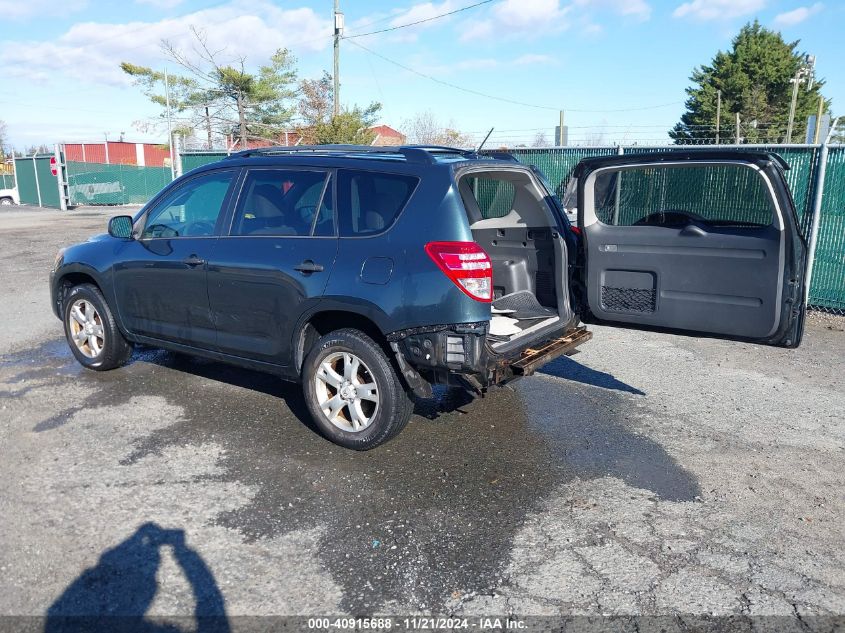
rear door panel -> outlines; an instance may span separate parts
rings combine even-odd
[[[682,330],[797,347],[803,324],[804,246],[779,162],[763,153],[715,152],[699,150],[587,160],[579,168],[579,224],[583,230],[585,263],[584,281],[590,313],[603,322]],[[676,191],[683,184],[685,192]]]
[[[724,230],[691,230],[657,227],[621,227],[598,225],[590,233],[589,240],[597,247],[591,250],[588,271],[589,304],[594,315],[603,320],[618,321],[751,338],[764,338],[773,335],[778,323],[780,299],[780,241],[778,231],[772,227],[756,230],[750,235],[736,235]]]

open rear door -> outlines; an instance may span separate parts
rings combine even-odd
[[[784,179],[785,163],[777,156],[762,152],[719,150],[689,150],[589,159],[578,165],[578,221],[584,241],[584,281],[590,313],[600,321],[688,331],[796,348],[802,337],[804,314],[804,279],[806,246],[800,232],[792,198]]]

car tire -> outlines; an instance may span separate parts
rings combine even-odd
[[[14,204],[14,202],[12,198],[6,197],[2,197],[4,198],[0,198],[0,205],[5,206],[10,206]]]
[[[82,284],[73,287],[65,296],[63,302],[63,319],[66,339],[71,350],[78,361],[86,368],[99,371],[107,371],[124,365],[130,358],[133,348],[132,344],[125,339],[117,326],[113,315],[102,294],[97,287],[91,284]]]
[[[412,415],[414,402],[383,349],[367,335],[356,329],[340,329],[321,337],[307,355],[303,364],[302,375],[303,389],[307,407],[320,433],[329,440],[341,446],[355,450],[369,450],[390,440],[404,428]]]

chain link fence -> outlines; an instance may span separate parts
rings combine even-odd
[[[824,188],[817,246],[809,296],[809,307],[840,315],[845,315],[845,146],[834,146],[830,150]],[[679,146],[647,147],[609,147],[518,148],[509,151],[521,162],[535,165],[545,173],[555,193],[562,198],[571,174],[578,162],[584,158],[613,155],[621,153],[648,153],[679,149]],[[785,174],[795,202],[804,235],[809,235],[818,172],[820,148],[816,146],[784,145],[742,145],[738,146],[719,146],[720,149],[750,150],[754,149],[774,152],[783,157],[790,168]],[[703,151],[715,149],[711,146],[699,148]]]
[[[809,298],[810,307],[845,316],[845,146],[833,146],[828,156],[816,253]],[[106,205],[141,204],[146,202],[171,181],[170,168],[69,161],[66,166],[68,196],[70,205],[102,204]],[[625,153],[647,153],[673,150],[679,146],[631,147],[607,146],[595,147],[517,148],[509,150],[522,163],[535,165],[544,172],[554,192],[562,198],[573,169],[584,158]],[[739,145],[718,148],[743,150],[754,149],[772,151],[782,156],[791,167],[786,173],[805,236],[809,233],[819,165],[820,147],[796,145]],[[49,154],[15,159],[20,197],[24,204],[59,207],[57,180],[50,173]],[[221,160],[228,154],[224,151],[182,152],[181,159],[182,171],[186,173],[200,166]]]
[[[69,161],[66,164],[66,173],[69,204],[73,206],[86,205],[107,205],[144,204],[172,180],[170,167],[150,167],[120,164],[109,164]]]
[[[830,149],[824,189],[815,264],[809,297],[809,307],[845,316],[845,147],[837,146]],[[680,146],[630,147],[607,146],[597,147],[520,148],[509,150],[521,163],[536,165],[545,174],[555,193],[562,198],[573,170],[582,159],[624,153],[648,153],[675,150]],[[804,234],[809,235],[816,185],[820,148],[816,146],[790,145],[745,145],[733,146],[721,145],[719,149],[747,150],[752,149],[770,151],[781,155],[791,168],[785,174],[791,190]],[[203,151],[182,154],[181,158],[184,172],[226,157],[226,152]],[[708,146],[699,148],[704,151],[715,148]]]

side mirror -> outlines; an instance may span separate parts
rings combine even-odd
[[[110,236],[123,239],[131,239],[133,230],[133,221],[131,216],[125,215],[111,217],[108,224],[108,232]]]

